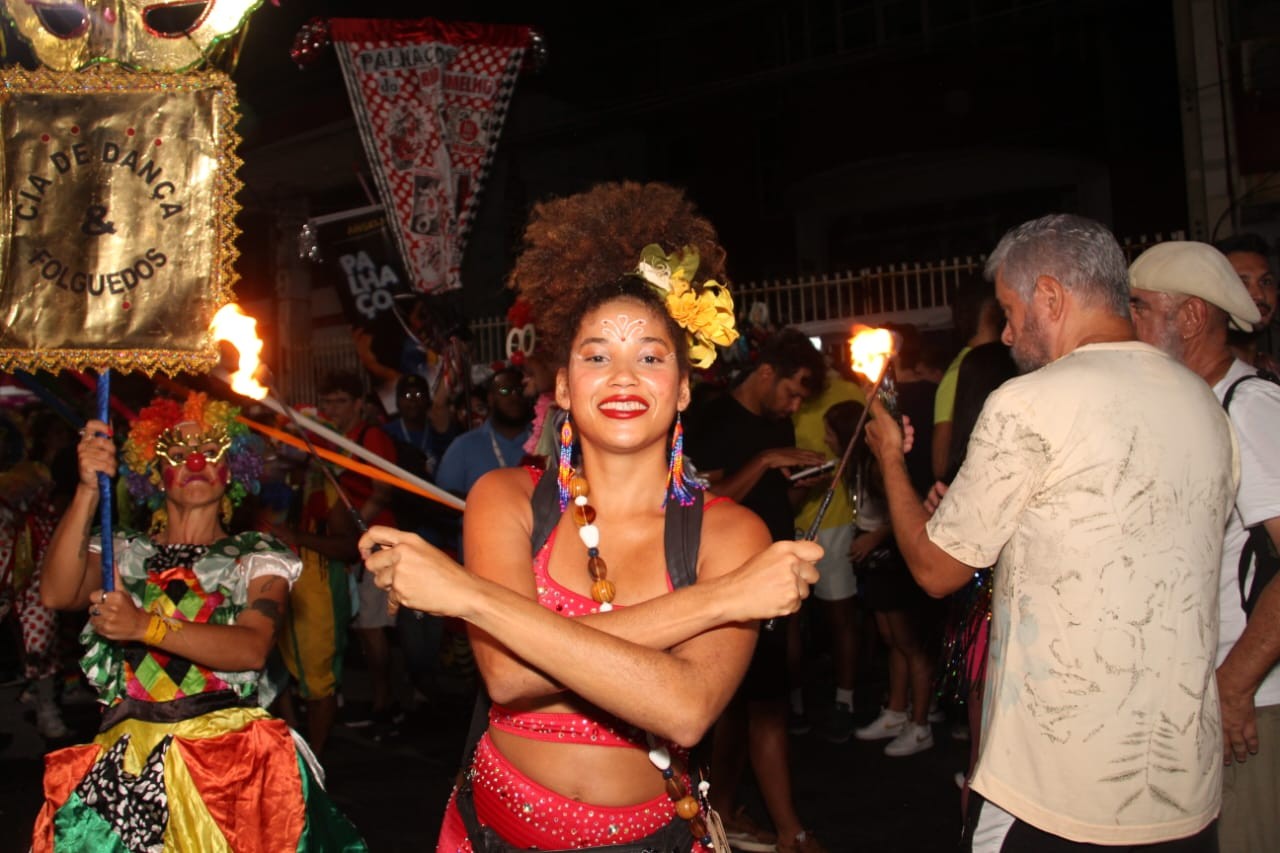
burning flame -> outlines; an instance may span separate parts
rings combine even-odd
[[[236,349],[239,357],[239,368],[232,374],[230,383],[233,391],[256,400],[265,399],[269,390],[253,378],[261,363],[260,358],[263,343],[256,333],[256,319],[246,314],[236,303],[228,303],[216,313],[210,327],[210,332],[215,341],[226,341]]]
[[[850,365],[853,370],[861,374],[873,383],[879,380],[894,349],[893,334],[886,329],[863,327],[849,340]]]

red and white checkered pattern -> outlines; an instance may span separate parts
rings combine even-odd
[[[413,23],[347,20],[333,21],[333,38],[374,177],[414,287],[424,293],[461,287],[459,274],[464,246],[479,193],[491,162],[529,36],[528,28],[465,24],[455,25],[426,20]],[[417,46],[412,53],[398,49]]]

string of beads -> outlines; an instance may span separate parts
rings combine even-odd
[[[614,583],[607,578],[607,565],[599,553],[600,530],[594,523],[596,516],[595,509],[588,504],[589,486],[586,479],[578,474],[570,479],[569,490],[572,500],[572,517],[580,537],[587,549],[588,557],[588,571],[593,581],[591,591],[592,599],[600,605],[600,612],[612,611],[616,590]]]
[[[569,481],[568,490],[572,502],[571,513],[579,535],[588,552],[588,571],[592,580],[591,597],[600,605],[599,610],[606,613],[612,609],[617,587],[608,578],[607,566],[599,551],[600,533],[595,523],[596,511],[588,501],[590,490],[587,480],[576,473]],[[712,838],[701,815],[701,803],[689,791],[684,780],[686,775],[683,769],[677,766],[667,748],[656,744],[650,734],[649,760],[663,775],[667,794],[675,805],[676,814],[688,822],[691,834],[705,848],[712,848]]]
[[[714,849],[713,839],[701,814],[701,805],[698,798],[690,793],[684,781],[686,775],[683,768],[679,766],[666,747],[656,745],[651,734],[649,738],[650,748],[648,755],[650,761],[661,772],[665,782],[666,792],[674,804],[677,815],[688,822],[690,832],[703,848]],[[700,795],[705,799],[708,784],[704,781],[700,786]]]

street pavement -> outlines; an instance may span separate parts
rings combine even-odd
[[[791,738],[794,797],[800,817],[830,851],[949,851],[955,849],[960,830],[959,795],[952,778],[966,763],[969,743],[952,738],[950,722],[934,725],[935,747],[907,758],[888,758],[881,753],[885,742],[831,744],[813,733]],[[376,742],[368,730],[338,725],[324,760],[330,794],[362,832],[374,853],[433,850],[438,826],[458,764],[470,715],[469,699],[457,694],[430,706],[411,711],[398,737]],[[33,708],[18,701],[19,687],[0,687],[0,851],[25,851],[29,845],[31,825],[41,803],[42,756],[48,747],[35,730]],[[883,690],[883,669],[865,666],[871,672],[858,683],[856,712],[859,725],[875,717]],[[78,743],[91,738],[97,725],[95,704],[70,705],[65,714]],[[366,675],[358,658],[350,662],[345,690],[354,708],[369,695]],[[748,783],[739,794],[755,818],[768,825],[757,794]],[[824,660],[814,661],[814,684],[823,684]],[[825,707],[816,701],[810,703],[815,712]]]

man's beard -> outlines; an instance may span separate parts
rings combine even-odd
[[[1026,374],[1045,366],[1050,360],[1047,344],[1044,338],[1042,328],[1034,314],[1028,311],[1022,330],[1010,351],[1011,356],[1020,373]]]
[[[1185,342],[1177,332],[1170,316],[1168,322],[1160,329],[1158,337],[1149,344],[1177,361],[1181,361],[1185,351]]]

